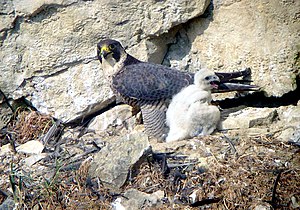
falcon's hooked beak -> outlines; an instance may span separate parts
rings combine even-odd
[[[97,56],[101,64],[102,64],[102,56],[105,60],[107,56],[112,53],[112,52],[107,45],[104,45],[102,46],[98,44],[97,49]]]

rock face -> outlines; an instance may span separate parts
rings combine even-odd
[[[299,75],[299,41],[300,25],[298,8],[300,7],[300,2],[296,1],[246,0],[242,1],[234,0],[226,0],[224,1],[213,1],[214,5],[211,16],[204,18],[196,18],[179,31],[177,35],[177,41],[170,49],[164,62],[178,68],[196,71],[201,66],[220,71],[228,71],[248,67],[252,68],[252,79],[254,83],[262,87],[268,96],[280,96],[296,88],[296,75]]]
[[[278,109],[278,113],[280,121],[279,122],[279,126],[282,130],[278,137],[283,141],[288,141],[293,142],[297,144],[300,144],[300,104],[299,102],[297,106],[293,106],[281,107]]]
[[[88,128],[88,129],[93,131],[96,133],[100,134],[104,132],[108,132],[113,131],[120,130],[123,128],[127,129],[127,130],[131,131],[133,130],[135,125],[135,120],[133,116],[132,118],[132,107],[128,105],[122,104],[124,105],[119,105],[107,111],[102,114],[97,116],[90,124]]]
[[[16,150],[18,152],[28,154],[39,154],[43,151],[44,147],[44,146],[40,141],[36,140],[33,140],[29,141],[17,147]]]
[[[95,156],[90,168],[89,173],[91,177],[99,177],[99,178],[107,188],[114,190],[119,190],[120,187],[122,187],[127,179],[131,167],[133,167],[142,157],[150,152],[150,146],[147,135],[142,133],[135,133],[121,138],[115,142],[105,147],[99,152]]]
[[[131,1],[119,0],[115,2],[99,0],[94,1],[64,0],[40,0],[33,2],[27,0],[4,1],[4,6],[1,10],[1,34],[2,40],[0,49],[0,87],[9,97],[18,98],[24,95],[39,110],[45,113],[51,113],[64,121],[68,121],[102,108],[106,106],[112,95],[103,75],[98,62],[95,57],[96,53],[96,43],[104,37],[118,38],[126,45],[132,46],[137,45],[144,39],[150,36],[158,36],[169,31],[173,27],[203,14],[209,3],[209,0],[193,1],[183,0],[179,2],[167,1]]]
[[[220,129],[238,129],[242,128],[244,129],[251,128],[257,126],[268,125],[272,123],[275,119],[277,115],[277,113],[275,109],[269,108],[247,108],[233,113],[231,113],[227,116],[225,120],[223,120],[220,124]]]
[[[64,122],[84,117],[106,107],[114,101],[113,95],[105,79],[100,65],[96,58],[96,43],[103,38],[114,38],[120,40],[130,53],[143,60],[170,65],[183,70],[194,71],[204,66],[208,68],[220,71],[228,71],[251,67],[252,71],[252,80],[264,90],[267,96],[280,96],[296,88],[296,78],[299,73],[299,38],[300,28],[299,13],[300,1],[240,0],[211,1],[207,0],[154,1],[98,0],[91,1],[69,0],[37,0],[33,2],[28,0],[2,0],[0,14],[0,88],[9,99],[17,99],[23,97],[30,101],[37,110],[43,113],[50,113]],[[0,119],[8,119],[1,110]],[[1,127],[7,123],[1,122]],[[5,108],[2,101],[0,106]]]
[[[300,140],[300,103],[296,106],[291,105],[289,106],[284,106],[276,108],[246,108],[240,107],[240,110],[236,111],[224,110],[222,113],[222,119],[219,125],[218,130],[234,130],[238,131],[240,135],[252,136],[258,134],[265,135],[268,133],[272,135],[281,141],[285,142],[289,142],[295,144],[299,144]]]

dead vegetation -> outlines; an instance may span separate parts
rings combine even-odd
[[[278,141],[271,136],[258,136],[251,138],[232,138],[233,148],[225,141],[213,136],[208,138],[191,140],[192,144],[188,143],[183,147],[172,153],[152,154],[135,170],[131,174],[127,183],[124,187],[124,191],[130,188],[134,188],[147,193],[151,193],[162,189],[165,193],[164,203],[159,209],[251,209],[260,204],[268,204],[275,209],[291,209],[295,207],[291,200],[300,201],[300,192],[298,188],[300,184],[300,162],[299,147]],[[92,153],[86,153],[78,159],[80,167],[67,167],[70,165],[68,151],[62,151],[53,158],[47,158],[26,170],[22,164],[22,160],[27,156],[16,153],[10,156],[1,157],[4,161],[0,168],[1,174],[1,182],[0,205],[9,195],[18,205],[18,209],[111,209],[111,203],[121,194],[115,194],[104,188],[99,180],[91,180],[88,176],[88,170]],[[20,144],[32,139],[38,139],[46,133],[54,121],[51,117],[27,110],[19,113],[8,127],[6,134],[1,137],[1,142],[15,141]],[[72,147],[78,146],[78,139],[69,140],[64,143]],[[200,157],[206,158],[207,164],[195,158],[195,153]],[[50,151],[58,142],[53,142],[48,145]]]
[[[34,111],[28,108],[24,109],[25,108],[18,108],[13,117],[13,120],[8,124],[7,129],[7,134],[10,134],[11,138],[9,138],[15,142],[15,143],[22,144],[30,140],[37,139],[38,139],[44,135],[49,129],[52,125],[54,121],[52,117],[49,115],[43,115],[36,111]],[[6,141],[8,138],[8,136],[6,136]]]
[[[207,138],[205,142],[215,156],[211,158],[206,168],[199,166],[199,164],[181,164],[185,166],[173,168],[164,178],[160,165],[156,162],[149,164],[145,163],[141,166],[139,174],[135,177],[133,183],[126,187],[133,187],[145,192],[153,192],[160,189],[165,191],[169,200],[176,204],[179,208],[183,206],[191,208],[208,205],[212,209],[251,209],[261,203],[269,203],[273,208],[288,209],[292,209],[291,197],[300,199],[300,191],[296,189],[300,182],[300,162],[299,149],[281,142],[278,142],[274,139],[262,139],[269,142],[264,142],[260,140],[247,139],[244,145],[237,145],[236,149],[242,153],[241,155],[227,153],[221,158],[216,156],[217,152],[220,151],[220,142],[216,142],[217,139]]]

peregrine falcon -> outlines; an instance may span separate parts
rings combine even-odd
[[[181,140],[186,138],[190,138],[201,135],[209,135],[215,130],[218,123],[220,119],[220,113],[219,109],[215,106],[211,105],[211,99],[212,101],[211,92],[212,89],[217,89],[220,81],[214,72],[205,69],[201,69],[195,74],[194,79],[194,84],[188,86],[184,88],[177,94],[173,98],[170,104],[166,113],[166,122],[170,129],[167,137],[166,142]]]
[[[167,107],[171,98],[183,88],[193,83],[194,74],[192,73],[180,71],[163,65],[155,64],[141,61],[128,54],[118,41],[110,39],[101,40],[97,45],[97,56],[100,62],[103,66],[104,71],[108,79],[114,93],[126,103],[130,105],[141,109],[143,120],[147,134],[159,138],[164,138],[167,132],[165,124]],[[229,83],[223,83],[226,82],[230,82],[230,79],[248,75],[250,74],[250,68],[244,71],[232,73],[216,73],[222,83],[220,85],[219,91],[243,90],[257,90],[257,86]]]

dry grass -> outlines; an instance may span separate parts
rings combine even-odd
[[[190,196],[193,192],[196,194],[196,201],[204,201],[208,199],[214,199],[213,204],[209,205],[211,209],[251,209],[255,206],[261,203],[272,203],[273,206],[283,209],[291,209],[291,197],[293,196],[299,200],[300,198],[300,191],[296,191],[296,186],[300,186],[300,159],[299,150],[293,147],[268,138],[266,144],[262,144],[262,140],[258,141],[251,139],[246,140],[250,142],[244,142],[244,145],[237,146],[237,150],[243,155],[231,154],[226,154],[224,158],[211,158],[206,170],[198,166],[177,168],[182,174],[186,175],[186,179],[179,179],[176,183],[172,170],[168,177],[164,177],[159,164],[154,162],[148,163],[144,163],[140,166],[138,175],[134,179],[126,188],[132,187],[144,192],[153,192],[159,190],[164,190],[171,203],[169,207],[177,206],[178,209],[192,209],[191,205],[193,202]],[[214,146],[217,142],[211,138],[206,140],[207,146],[211,148],[212,152],[216,154],[220,145]],[[276,199],[272,201],[274,183],[279,172],[282,172],[276,190]],[[272,141],[272,144],[267,143]]]
[[[295,197],[300,202],[300,191],[296,189],[300,184],[300,157],[298,148],[278,141],[270,137],[258,136],[254,138],[240,139],[234,142],[237,153],[233,153],[227,149],[228,145],[213,137],[195,141],[192,150],[189,144],[179,149],[178,154],[192,154],[199,153],[199,157],[207,157],[208,163],[204,168],[202,163],[176,167],[171,169],[170,173],[162,173],[162,162],[150,157],[139,166],[131,180],[124,186],[123,190],[134,188],[147,193],[152,193],[158,190],[164,190],[166,203],[155,209],[197,209],[201,208],[212,209],[251,209],[258,204],[262,203],[271,202],[273,206],[282,209],[291,209],[291,197]],[[24,156],[15,153],[15,157],[11,160],[12,167],[9,175],[3,173],[4,179],[12,179],[9,187],[7,183],[0,189],[14,188],[14,198],[19,204],[17,209],[111,209],[111,202],[118,196],[104,188],[99,180],[89,180],[88,175],[88,169],[90,164],[89,157],[83,156],[82,162],[79,169],[62,170],[67,163],[65,157],[57,160],[54,168],[46,169],[44,175],[36,175],[32,168],[31,174],[25,174],[20,164]],[[23,143],[31,139],[37,139],[46,133],[54,120],[49,116],[42,115],[34,111],[27,110],[18,114],[9,126],[9,132],[14,133],[15,141]],[[281,174],[274,199],[273,194],[274,183],[280,172]],[[176,159],[177,163],[182,164],[190,160]],[[170,157],[166,159],[169,164],[175,162]],[[6,197],[0,194],[0,205]],[[190,197],[193,192],[195,197],[194,202]],[[198,207],[192,207],[198,203],[196,201],[200,202]],[[204,203],[212,200],[211,204]],[[52,176],[47,175],[48,171]]]
[[[17,143],[22,144],[30,140],[38,139],[40,137],[48,131],[49,129],[53,124],[53,118],[49,115],[43,115],[36,111],[18,109],[14,115],[14,118],[10,124],[8,124],[8,131],[13,134],[14,134],[14,139]]]

